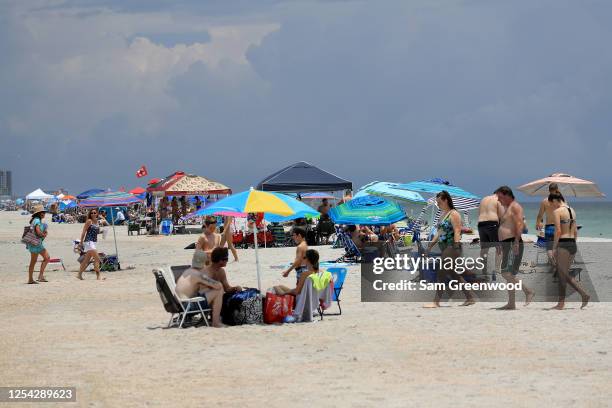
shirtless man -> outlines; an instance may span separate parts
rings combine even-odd
[[[495,280],[495,271],[499,270],[501,259],[501,247],[499,244],[499,237],[498,233],[499,227],[499,214],[501,209],[501,205],[496,195],[492,194],[483,198],[479,207],[478,229],[481,248],[480,255],[485,261],[484,263],[485,267],[483,271],[484,278],[488,280],[487,265],[487,260],[490,247],[495,247],[496,250],[495,265],[492,275],[492,279]]]
[[[288,277],[289,274],[294,268],[296,272],[296,282],[299,282],[300,277],[303,272],[307,269],[304,265],[304,259],[308,246],[305,239],[306,232],[303,228],[299,227],[294,227],[292,231],[292,237],[297,245],[296,250],[296,255],[294,261],[290,267],[285,271],[282,274],[283,277]]]
[[[522,259],[524,249],[524,245],[521,236],[524,228],[523,213],[523,208],[515,199],[512,190],[507,186],[503,186],[497,189],[495,193],[501,205],[501,213],[499,217],[500,222],[499,227],[499,240],[502,246],[502,256],[501,273],[508,283],[518,284],[519,280],[516,276],[518,273]],[[509,290],[509,299],[507,304],[499,309],[502,310],[512,310],[516,309],[515,296],[515,290]],[[525,307],[532,301],[535,292],[529,288],[523,283],[522,288],[526,296]],[[513,253],[512,267],[508,267],[511,250]]]
[[[229,293],[242,291],[242,287],[238,286],[231,286],[228,282],[226,272],[224,268],[227,266],[228,258],[228,248],[217,247],[212,250],[210,257],[210,265],[205,268],[204,271],[205,275],[214,280],[221,283],[224,292]]]
[[[547,253],[549,261],[554,265],[554,260],[552,248],[554,243],[555,227],[554,207],[548,200],[548,195],[541,202],[538,214],[536,218],[536,230],[539,231],[544,227],[544,238],[546,242]],[[549,194],[560,194],[559,188],[556,182],[548,185]],[[546,215],[546,223],[544,226],[544,215]]]
[[[209,258],[202,250],[196,250],[193,257],[191,268],[184,271],[177,281],[176,286],[176,292],[179,297],[187,299],[198,296],[202,296],[206,297],[206,302],[201,302],[199,306],[206,309],[209,305],[212,309],[212,323],[214,327],[224,327],[220,319],[220,315],[222,306],[223,286],[219,281],[212,279],[204,274],[205,261]],[[185,317],[190,320],[191,315]]]
[[[203,229],[203,234],[199,238],[196,244],[196,250],[200,249],[204,251],[209,257],[213,250],[215,248],[220,246],[221,238],[220,234],[216,233],[216,229],[217,223],[216,217],[210,216],[205,218]],[[210,264],[206,261],[206,265]]]

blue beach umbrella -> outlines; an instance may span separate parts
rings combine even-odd
[[[403,202],[424,204],[427,202],[422,195],[417,192],[398,188],[398,183],[382,182],[375,181],[360,188],[353,198],[358,198],[363,196],[372,195],[380,196]]]
[[[142,202],[139,198],[132,194],[124,192],[114,191],[102,192],[90,196],[86,199],[81,200],[78,205],[81,207],[91,207],[95,208],[106,207],[110,207],[111,219],[114,220],[113,210],[115,207],[128,206],[128,205]],[[119,260],[114,221],[112,224],[115,249],[117,260]]]
[[[106,190],[98,189],[92,189],[85,191],[77,195],[77,199],[81,200],[86,199],[91,196],[104,192]]]
[[[445,180],[436,178],[426,181],[416,181],[397,185],[398,189],[427,194],[432,196],[444,190],[446,190],[452,197],[454,205],[458,210],[465,211],[478,208],[480,203],[480,197],[476,195],[451,184]]]
[[[331,208],[329,214],[334,223],[353,225],[359,224],[364,225],[388,225],[397,222],[406,218],[406,215],[398,203],[376,196],[367,195],[358,197],[338,206]]]

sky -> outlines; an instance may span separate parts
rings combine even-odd
[[[152,177],[162,177],[179,170],[204,176],[242,191],[278,169],[298,161],[307,161],[353,182],[356,188],[374,180],[400,182],[441,177],[477,194],[487,194],[503,183],[513,187],[554,172],[563,172],[595,181],[611,197],[612,119],[612,2],[605,0],[449,0],[407,1],[153,0],[11,0],[0,2],[0,168],[13,170],[14,193],[25,194],[39,187],[50,189],[63,187],[75,194],[89,188],[131,188],[145,183],[134,174],[144,164]]]

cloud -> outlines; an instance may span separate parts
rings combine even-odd
[[[602,2],[578,5],[571,1],[517,2],[480,1],[411,3],[402,1],[364,2],[268,2],[264,4],[215,2],[111,2],[97,1],[42,4],[34,11],[15,6],[2,16],[0,50],[9,62],[1,66],[0,137],[18,141],[13,148],[0,152],[0,158],[13,168],[16,181],[25,190],[60,179],[77,189],[98,185],[116,186],[137,182],[131,174],[145,160],[156,176],[183,169],[212,177],[241,190],[280,167],[299,160],[307,160],[354,181],[357,186],[375,179],[401,181],[441,176],[481,194],[500,184],[516,185],[558,170],[597,180],[604,190],[612,191],[612,180],[606,177],[611,124],[606,111],[612,99],[612,53],[610,49],[612,6]],[[77,168],[91,162],[86,153],[100,144],[116,146],[112,153],[95,163],[102,168],[90,181],[69,172],[70,165],[58,163],[55,172],[29,171],[16,157],[34,149],[38,142],[49,145],[48,154],[73,160]]]

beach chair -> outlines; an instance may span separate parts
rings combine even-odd
[[[340,296],[347,273],[347,268],[341,267],[331,267],[326,270],[332,274],[333,282],[333,288],[332,301],[335,301],[337,304],[339,312],[337,313],[325,313],[331,315],[341,315],[342,313],[340,302]]]
[[[339,258],[334,262],[355,262],[357,263],[361,261],[362,255],[360,251],[355,244],[349,235],[345,232],[340,232],[339,237],[345,249],[345,254]]]
[[[282,225],[274,223],[268,224],[268,231],[272,234],[273,242],[274,247],[282,247],[287,246],[287,236]]]
[[[317,237],[317,244],[321,244],[324,238],[327,245],[331,236],[336,233],[335,224],[330,220],[324,220],[319,222],[316,229]]]
[[[163,268],[161,269],[154,269],[153,273],[156,279],[156,286],[162,302],[166,311],[171,314],[171,316],[167,327],[169,328],[178,324],[178,328],[182,328],[186,317],[189,315],[201,315],[206,326],[210,326],[206,313],[212,312],[209,307],[203,308],[199,302],[206,301],[206,297],[195,297],[187,299],[181,298],[176,294],[176,284],[173,274],[169,268]]]
[[[536,261],[535,259],[536,266],[540,264],[539,258],[543,255],[545,260],[546,260],[545,264],[551,263],[548,257],[547,244],[546,239],[542,236],[538,236],[537,240],[534,245],[536,248]]]
[[[50,258],[49,263],[48,261],[47,268],[49,269],[54,268],[56,268],[51,270],[59,270],[59,265],[65,271],[67,270],[66,269],[62,259],[60,258]],[[38,261],[37,259],[37,263],[42,263],[43,259],[39,259]]]
[[[320,320],[322,320],[324,311],[330,305],[333,294],[331,283],[320,290],[315,289],[312,279],[306,279],[301,292],[296,298],[293,314],[297,322],[310,322],[314,321],[314,316],[319,315]]]

